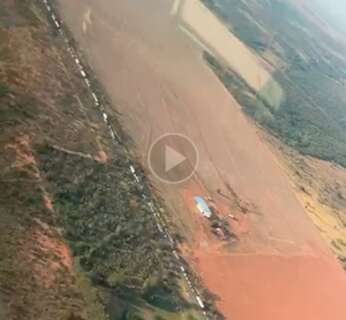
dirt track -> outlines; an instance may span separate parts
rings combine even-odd
[[[139,156],[145,166],[146,154],[152,141],[162,134],[169,132],[185,133],[194,141],[200,152],[200,164],[196,178],[185,185],[171,186],[155,182],[178,224],[188,238],[188,257],[211,291],[220,296],[219,308],[228,319],[243,320],[256,319],[261,320],[282,319],[323,320],[327,319],[346,320],[346,307],[342,299],[346,292],[346,277],[335,258],[331,255],[291,190],[290,185],[273,155],[257,135],[256,130],[243,115],[238,105],[202,60],[199,50],[177,27],[177,21],[169,15],[171,3],[151,0],[139,2],[133,0],[117,2],[106,0],[93,1],[89,0],[59,0],[62,16],[87,55],[99,78],[106,88],[118,110],[123,114],[122,123],[137,144]],[[209,194],[217,199],[216,190],[220,189],[225,193],[229,192],[227,186],[231,186],[242,200],[257,209],[243,218],[247,227],[234,253],[221,249],[188,203],[187,195],[196,193]]]

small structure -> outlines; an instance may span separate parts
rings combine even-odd
[[[197,196],[194,198],[196,203],[197,208],[203,216],[209,219],[210,219],[212,215],[212,211],[211,210],[206,202],[203,197]]]

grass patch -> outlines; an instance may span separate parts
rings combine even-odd
[[[112,296],[110,300],[111,301],[109,306],[110,312],[109,312],[111,320],[196,320],[200,319],[200,315],[197,311],[193,309],[189,310],[183,310],[176,312],[171,312],[163,309],[159,307],[154,306],[150,304],[146,301],[140,298],[134,298],[134,294],[130,292],[121,296]]]
[[[0,82],[0,98],[7,96],[7,94],[9,93],[9,89],[5,84],[1,84]]]
[[[267,106],[272,110],[270,111],[277,112],[284,100],[284,92],[276,80],[270,79],[265,85],[258,93],[259,96],[265,101]]]

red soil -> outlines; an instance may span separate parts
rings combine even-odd
[[[313,256],[282,256],[249,254],[251,255],[221,255],[203,249],[196,252],[197,269],[208,287],[219,295],[220,299],[218,306],[225,315],[232,315],[229,319],[284,320],[324,320],[328,319],[339,320],[345,320],[346,308],[344,297],[346,280],[338,265],[329,259]]]
[[[146,167],[147,152],[152,141],[166,132],[179,132],[187,135],[195,142],[200,153],[200,165],[193,181],[179,186],[172,186],[153,181],[170,211],[171,215],[188,240],[184,250],[209,289],[221,298],[219,306],[227,319],[240,320],[342,320],[346,319],[346,305],[342,301],[346,295],[346,277],[295,197],[290,184],[273,154],[257,135],[256,130],[243,115],[238,105],[202,60],[198,49],[178,30],[175,18],[169,17],[170,3],[163,1],[109,1],[59,0],[64,21],[68,24],[91,63],[96,73],[122,115],[121,119],[125,129],[135,141],[140,158]],[[197,214],[191,199],[195,194],[212,196],[224,216],[229,211],[241,218],[238,232],[241,236],[240,242],[232,252],[222,249],[220,243],[211,235],[206,222]],[[234,203],[218,197],[216,190],[220,188],[227,197],[231,195],[228,186],[235,190],[242,202],[250,204],[255,210],[242,217],[239,212],[234,212]],[[90,16],[87,32],[83,32],[83,18],[88,11]]]
[[[95,157],[95,160],[99,162],[104,164],[108,162],[109,158],[108,160],[108,156],[105,151],[102,150],[101,149]]]
[[[57,233],[48,226],[43,223],[36,221],[38,224],[26,232],[26,237],[20,256],[23,263],[31,264],[33,272],[32,275],[40,286],[47,288],[55,287],[58,282],[59,272],[63,272],[67,271],[71,274],[73,266],[73,257],[67,244],[57,239],[58,237]],[[37,256],[41,256],[41,260],[37,260]]]
[[[43,201],[45,206],[49,211],[53,212],[54,210],[52,199],[50,198],[48,194],[44,194],[43,197]]]

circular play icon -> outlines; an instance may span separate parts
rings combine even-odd
[[[156,139],[149,149],[148,158],[148,165],[154,176],[165,183],[174,184],[182,183],[191,177],[196,169],[197,168],[199,155],[196,147],[192,141],[187,136],[176,133],[169,133],[171,134],[166,134]]]

